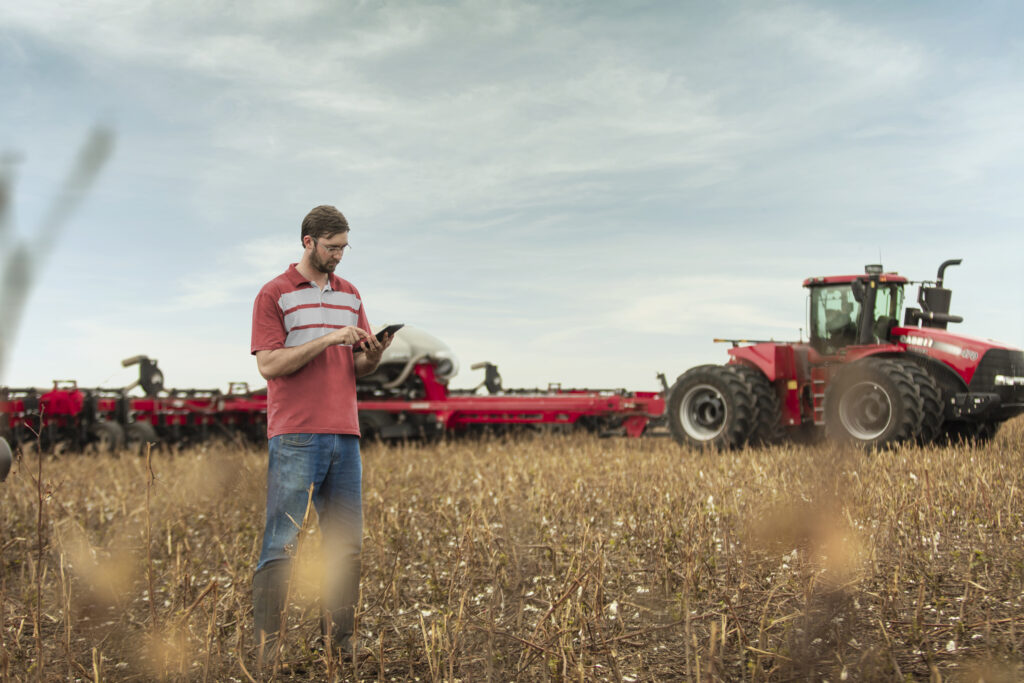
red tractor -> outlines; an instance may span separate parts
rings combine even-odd
[[[875,264],[867,266],[863,275],[808,278],[803,284],[809,291],[809,341],[794,342],[720,340],[732,342],[727,365],[698,365],[678,377],[667,398],[667,416],[673,437],[680,443],[729,449],[775,443],[789,437],[825,432],[829,438],[870,448],[906,443],[927,444],[937,440],[982,442],[992,438],[1003,421],[1024,412],[1024,352],[1000,343],[948,332],[947,324],[963,322],[961,317],[949,314],[951,291],[942,287],[945,268],[962,262],[958,258],[941,264],[936,281],[919,282],[918,307],[907,307],[899,324],[906,286],[912,282]]]

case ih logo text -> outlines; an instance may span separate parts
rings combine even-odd
[[[933,346],[933,340],[929,338],[909,335],[903,335],[899,338],[901,342],[909,346],[915,346],[929,348]]]

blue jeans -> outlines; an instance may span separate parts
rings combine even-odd
[[[351,634],[351,614],[358,599],[362,534],[361,483],[362,469],[358,437],[351,435],[319,434],[279,434],[269,440],[266,518],[262,547],[257,572],[271,565],[289,561],[294,556],[299,531],[309,498],[309,487],[313,486],[312,502],[319,518],[325,564],[324,583],[324,608],[333,619],[335,637]]]

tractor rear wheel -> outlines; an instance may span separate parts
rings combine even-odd
[[[731,366],[703,365],[689,369],[679,377],[670,391],[666,409],[671,433],[677,442],[685,445],[726,449],[738,449],[745,445],[755,426],[755,416],[754,399],[752,391],[739,374]]]
[[[771,383],[763,373],[755,368],[745,365],[734,364],[730,366],[741,376],[750,389],[754,399],[755,417],[753,422],[754,426],[750,438],[750,444],[755,445],[771,445],[781,442],[785,437],[785,432],[781,424],[782,418],[781,404]]]
[[[825,425],[830,438],[840,441],[851,442],[867,448],[889,446],[916,440],[921,429],[923,402],[914,385],[912,376],[896,361],[869,358],[844,367],[830,383],[824,396]]]
[[[900,360],[901,367],[909,373],[922,400],[922,418],[920,431],[918,437],[918,444],[927,445],[933,443],[939,436],[942,430],[943,414],[942,393],[933,377],[924,368],[909,360]]]

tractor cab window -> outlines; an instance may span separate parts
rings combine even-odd
[[[828,355],[837,353],[841,348],[857,343],[861,305],[855,300],[850,284],[814,286],[810,291],[810,318],[811,344],[820,353]]]
[[[903,301],[903,286],[899,284],[880,284],[877,289],[873,319],[873,342],[878,343],[885,343],[888,339],[889,333],[893,325],[898,324]]]

